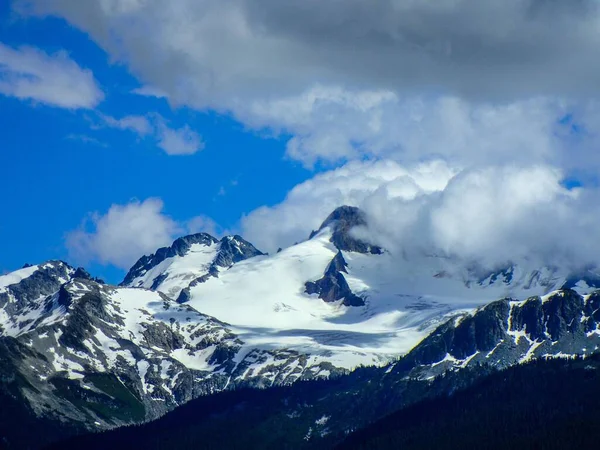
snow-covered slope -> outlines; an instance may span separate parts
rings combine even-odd
[[[122,285],[157,290],[203,313],[223,321],[250,346],[265,349],[287,349],[309,354],[316,361],[326,361],[340,368],[351,369],[361,364],[382,364],[408,352],[438,324],[449,316],[475,308],[502,297],[525,298],[534,295],[543,295],[562,286],[568,275],[552,268],[531,269],[512,264],[495,271],[483,272],[466,263],[446,258],[423,255],[406,259],[355,237],[353,229],[367,225],[366,216],[356,207],[340,207],[335,210],[307,240],[272,255],[264,255],[239,236],[228,237],[218,240],[208,234],[202,233],[178,239],[169,247],[159,249],[154,255],[142,257],[130,271]]]
[[[227,236],[220,241],[205,232],[178,238],[171,246],[159,249],[155,254],[148,256],[143,256],[131,269],[123,281],[122,285],[130,287],[140,287],[156,290],[164,293],[173,299],[177,299],[181,292],[193,284],[202,282],[211,277],[217,276],[220,271],[228,268],[236,262],[263,254],[239,236]]]
[[[549,271],[516,274],[521,270],[515,266],[513,279],[507,283],[503,278],[476,280],[465,270],[457,270],[450,261],[434,258],[418,262],[403,261],[384,251],[379,254],[339,250],[333,243],[335,228],[326,226],[310,239],[271,256],[263,256],[240,262],[221,275],[189,289],[189,304],[198,310],[227,322],[245,341],[267,348],[280,347],[291,348],[315,355],[338,366],[351,369],[360,364],[383,363],[408,352],[438,324],[450,315],[470,310],[488,302],[510,295],[520,298],[543,294],[560,286],[566,279]],[[346,306],[343,299],[327,303],[317,295],[307,293],[306,283],[321,279],[336,255],[347,263],[343,276],[353,294],[363,299],[362,306]]]
[[[0,293],[5,292],[9,286],[17,284],[33,275],[38,269],[39,271],[39,266],[31,265],[7,274],[0,276]]]

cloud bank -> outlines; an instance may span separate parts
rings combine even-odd
[[[384,247],[398,256],[434,255],[476,262],[490,268],[511,261],[529,261],[538,264],[581,266],[592,262],[600,264],[600,213],[595,206],[600,202],[600,194],[596,188],[569,188],[564,185],[563,173],[550,166],[490,166],[465,170],[454,169],[439,161],[406,169],[391,161],[380,161],[376,163],[352,163],[339,169],[323,174],[295,187],[280,205],[260,208],[243,218],[242,227],[245,235],[262,248],[272,251],[306,238],[336,206],[346,204],[361,207],[368,215],[369,229],[358,230],[359,236]]]
[[[178,102],[217,107],[235,98],[263,97],[300,92],[316,81],[343,86],[375,86],[395,92],[421,91],[439,88],[466,97],[490,99],[512,99],[535,95],[597,95],[597,81],[600,75],[600,63],[595,56],[600,42],[600,5],[594,0],[575,0],[567,2],[540,0],[442,0],[435,2],[407,0],[343,1],[327,0],[181,0],[167,2],[159,1],[105,0],[94,2],[71,0],[21,0],[16,4],[22,13],[61,16],[88,33],[114,56],[125,62],[149,85],[157,88]]]
[[[597,110],[600,64],[596,55],[600,42],[600,4],[593,0],[562,2],[542,0],[444,0],[432,3],[409,0],[344,0],[195,0],[159,1],[105,0],[93,3],[68,0],[19,0],[15,6],[22,14],[61,16],[89,35],[115,59],[127,65],[145,87],[139,93],[166,96],[172,104],[229,113],[246,125],[290,136],[286,154],[309,168],[319,163],[334,165],[362,157],[392,158],[408,165],[429,158],[442,158],[461,166],[490,160],[495,164],[515,161],[561,165],[583,170],[600,167],[598,157],[585,158],[596,143],[600,122]],[[168,151],[182,154],[194,146],[180,142]],[[568,124],[587,131],[571,137]]]

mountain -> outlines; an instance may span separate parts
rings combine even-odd
[[[358,208],[340,207],[334,211],[308,239],[272,255],[262,255],[243,260],[220,272],[218,277],[209,277],[187,288],[183,301],[197,310],[227,322],[241,338],[256,345],[284,347],[313,355],[337,367],[350,370],[360,365],[383,364],[396,359],[410,350],[439,324],[449,317],[506,296],[521,298],[548,293],[564,284],[567,276],[552,268],[528,269],[515,264],[496,272],[475,271],[472,267],[449,258],[422,255],[415,259],[407,259],[354,236],[353,229],[366,226],[366,216]]]
[[[540,357],[587,354],[598,348],[600,295],[592,292],[598,279],[592,267],[577,274],[554,267],[529,267],[528,262],[507,263],[489,271],[476,264],[434,254],[398,255],[370,241],[367,217],[359,208],[341,207],[333,211],[308,239],[272,255],[264,254],[238,235],[217,239],[205,233],[182,237],[151,255],[139,259],[119,286],[109,285],[59,260],[31,266],[0,277],[0,359],[3,363],[0,394],[23,405],[24,424],[38,419],[65,435],[150,421],[195,399],[244,388],[269,388],[276,399],[279,392],[291,392],[294,405],[308,405],[299,409],[255,406],[260,416],[287,423],[293,443],[309,434],[315,440],[315,422],[327,415],[327,426],[318,427],[324,436],[342,434],[429,395],[431,379],[457,370],[478,375]],[[5,442],[18,442],[17,427],[4,435]],[[442,393],[457,388],[448,381],[435,392]],[[455,383],[466,384],[476,375],[461,375]],[[37,446],[56,435],[40,435]],[[271,389],[295,385],[290,391]],[[231,412],[231,418],[244,419]]]
[[[110,286],[88,278],[75,277],[86,272],[76,270],[64,263],[55,261],[24,269],[2,277],[3,324],[0,339],[0,358],[2,362],[2,393],[9,395],[27,408],[27,417],[37,417],[51,423],[70,424],[70,432],[102,429],[150,420],[194,398],[236,386],[266,386],[291,383],[297,380],[318,377],[320,372],[332,373],[336,370],[294,350],[273,348],[269,349],[252,347],[240,339],[226,324],[170,299],[164,293],[144,289]],[[13,442],[14,436],[4,436],[7,442]]]
[[[205,232],[178,238],[171,246],[158,249],[153,255],[141,257],[129,271],[120,285],[130,287],[140,287],[159,291],[176,300],[183,291],[187,291],[193,285],[204,282],[211,277],[218,277],[220,271],[227,269],[237,262],[263,254],[239,235],[223,237],[220,241]]]
[[[180,442],[182,448],[250,448],[273,449],[331,448],[343,442],[347,448],[399,448],[377,444],[379,435],[391,435],[394,442],[405,443],[406,448],[432,448],[445,443],[447,448],[455,448],[445,434],[436,433],[434,424],[449,428],[448,434],[456,437],[456,442],[484,444],[494,429],[507,434],[498,442],[510,447],[521,443],[519,436],[529,439],[541,436],[535,424],[543,425],[543,418],[557,421],[555,430],[564,443],[570,429],[576,434],[578,429],[594,430],[598,408],[589,399],[596,387],[586,390],[584,386],[595,386],[600,368],[600,355],[583,351],[584,347],[594,349],[598,342],[597,305],[600,293],[582,296],[571,290],[560,290],[545,298],[532,298],[519,304],[507,299],[495,302],[459,319],[453,318],[438,327],[433,334],[398,361],[382,368],[362,368],[332,379],[298,383],[291,386],[260,391],[240,390],[195,400],[149,425],[124,429],[67,443],[60,448],[101,448],[118,443],[136,443],[146,448],[163,449]],[[410,444],[400,430],[408,429],[419,442],[436,442],[434,446]],[[596,431],[581,441],[592,442],[599,435]],[[568,426],[556,418],[572,418]],[[441,358],[441,350],[455,356]],[[365,431],[353,437],[352,433],[365,427]],[[488,427],[469,429],[466,424]],[[451,430],[457,420],[460,428]],[[456,400],[447,399],[456,393]]]

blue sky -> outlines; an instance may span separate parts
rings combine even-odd
[[[165,213],[179,221],[197,215],[207,215],[224,228],[234,229],[241,215],[262,205],[280,202],[289,189],[311,174],[297,162],[284,158],[285,140],[248,130],[230,117],[211,112],[195,111],[185,107],[173,109],[165,99],[135,95],[130,92],[141,85],[123,65],[110,64],[108,55],[85,35],[62,20],[51,18],[15,19],[3,2],[0,24],[0,41],[15,47],[25,45],[34,46],[50,54],[64,48],[80,66],[91,69],[107,98],[94,110],[68,110],[0,95],[1,166],[0,189],[2,194],[0,271],[14,270],[26,263],[34,263],[53,258],[68,259],[69,255],[64,244],[65,234],[78,226],[88,213],[94,211],[106,212],[113,203],[126,203],[132,199],[162,198],[166,205]],[[97,114],[121,117],[124,112],[128,115],[160,114],[175,128],[188,125],[202,136],[206,148],[192,155],[167,155],[149,138],[140,138],[134,133],[97,125],[102,123]],[[87,265],[94,273],[116,282],[123,272],[110,266],[92,263]]]
[[[0,200],[0,272],[53,258],[65,259],[115,283],[140,255],[150,253],[182,234],[201,230],[219,233],[239,232],[261,250],[271,252],[306,238],[337,205],[349,204],[361,207],[369,218],[369,239],[395,251],[411,248],[498,265],[520,258],[570,261],[595,261],[600,251],[599,212],[590,206],[600,203],[597,181],[600,170],[600,61],[596,55],[600,42],[600,7],[597,2],[546,2],[531,10],[527,1],[467,0],[438,4],[405,0],[379,2],[319,0],[171,0],[15,0],[0,2]]]

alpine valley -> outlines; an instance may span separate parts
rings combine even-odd
[[[476,263],[425,252],[418,255],[397,254],[360,237],[368,226],[366,214],[354,207],[340,206],[306,240],[268,256],[238,235],[218,239],[206,233],[188,235],[138,260],[118,286],[108,285],[83,270],[61,261],[49,261],[0,276],[0,446],[8,448],[103,448],[127,444],[131,448],[330,448],[340,445],[350,448],[392,448],[399,422],[409,427],[401,414],[418,416],[421,402],[457,402],[487,394],[485,382],[502,373],[514,385],[535,385],[535,373],[545,373],[547,381],[600,370],[595,352],[600,344],[600,278],[590,266],[575,271],[561,267],[509,262],[489,271]],[[401,448],[430,448],[422,438],[428,430],[409,428],[415,438]],[[455,406],[440,403],[441,411]],[[389,440],[376,440],[379,432]]]

